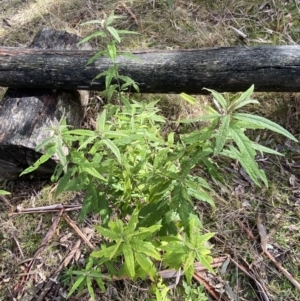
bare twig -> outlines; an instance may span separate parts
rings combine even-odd
[[[265,227],[262,225],[261,220],[259,215],[257,218],[257,225],[259,232],[261,241],[261,245],[263,252],[272,262],[278,269],[283,274],[284,274],[287,279],[300,291],[300,284],[284,267],[268,252],[267,247],[267,242],[270,235],[271,234],[267,235]],[[250,236],[254,241],[255,239],[255,238],[253,234]],[[251,231],[249,230],[248,229],[247,233]]]
[[[197,273],[194,273],[193,278],[199,282],[199,283],[203,284],[206,289],[209,293],[209,294],[215,298],[215,300],[220,301],[225,301],[221,296],[221,295],[214,290],[212,286]]]
[[[267,250],[263,252],[274,264],[282,274],[284,274],[289,281],[300,291],[300,284],[285,268],[277,261],[276,260]]]
[[[94,247],[85,236],[82,232],[72,220],[66,213],[63,213],[63,216],[64,218],[67,222],[75,231],[84,241],[90,248],[91,249],[92,249],[93,251]]]
[[[21,208],[17,208],[17,212],[12,213],[9,215],[15,215],[27,213],[40,213],[57,212],[62,210],[66,212],[67,211],[80,210],[82,207],[82,205],[78,204],[62,205],[64,204],[57,204],[55,205],[45,206],[41,207],[27,208],[23,209]]]
[[[122,4],[123,6],[134,20],[136,24],[137,25],[138,25],[138,21],[135,14],[128,8],[124,2]]]
[[[229,259],[242,271],[250,278],[254,281],[259,289],[259,293],[262,297],[264,301],[270,301],[270,300],[267,293],[264,288],[262,284],[253,276],[251,272],[247,270],[244,266],[240,264],[231,258]]]
[[[17,246],[19,251],[22,258],[24,258],[24,255],[22,250],[18,241],[14,236],[13,239],[15,242]]]

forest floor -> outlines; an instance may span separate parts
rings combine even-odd
[[[102,0],[0,0],[0,45],[10,47],[27,47],[39,30],[46,27],[69,32],[85,37],[96,29],[92,26],[80,26],[86,21],[100,19],[114,11],[116,15],[122,16],[116,24],[116,28],[137,31],[139,35],[125,37],[120,46],[122,50],[158,49],[165,50],[228,46],[281,45],[300,44],[300,2],[296,0],[190,0],[126,0],[122,1]],[[268,250],[293,278],[300,282],[300,146],[267,131],[256,133],[255,137],[266,145],[284,153],[285,157],[266,156],[260,164],[268,176],[269,188],[256,188],[236,165],[220,166],[229,172],[223,184],[211,182],[214,189],[212,193],[217,209],[199,207],[199,214],[207,231],[216,233],[212,253],[215,258],[228,255],[239,264],[247,268],[248,274],[231,262],[219,282],[228,284],[241,300],[300,300],[300,292],[260,249],[258,242],[258,221],[270,234],[267,238]],[[55,217],[55,213],[13,214],[17,208],[27,208],[58,204],[80,203],[83,197],[81,193],[63,194],[54,199],[55,184],[44,182],[6,182],[0,184],[0,189],[8,190],[12,195],[0,197],[0,300],[39,300],[38,284],[49,283],[49,277],[58,270],[65,257],[73,248],[79,238],[67,222],[61,222],[47,245],[38,256],[30,275],[26,275],[26,264],[39,248]],[[256,93],[255,97],[263,104],[254,112],[281,125],[300,139],[300,95],[296,93]],[[151,296],[148,290],[149,283],[141,281],[135,282],[124,280],[111,283],[109,291],[105,296],[99,292],[96,300],[148,300]],[[161,99],[161,110],[166,118],[191,117],[192,111],[182,103],[178,95],[139,95],[140,99]],[[76,221],[77,211],[69,215],[94,245],[98,238],[93,236],[93,221],[98,218],[91,216],[82,224]],[[82,267],[85,259],[91,250],[82,242],[68,266]],[[71,286],[62,272],[59,283],[55,285],[57,300],[63,300]],[[12,299],[13,290],[21,283],[25,284],[23,297]],[[180,283],[171,293],[172,300],[184,300]],[[94,105],[87,114],[85,125],[89,124],[97,113]],[[265,298],[259,296],[255,278],[264,284]],[[200,107],[211,100],[209,96],[195,96]],[[92,46],[98,49],[107,47],[101,39],[95,39]],[[89,300],[88,293],[84,291],[73,300]],[[89,99],[96,103],[98,94],[94,91]],[[0,98],[4,95],[6,88],[0,88]],[[224,296],[225,300],[234,300],[229,296]],[[205,289],[208,298],[212,298]]]

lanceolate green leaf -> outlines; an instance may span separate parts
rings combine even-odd
[[[101,56],[105,55],[106,54],[106,50],[102,50],[98,52],[93,56],[89,59],[86,65],[88,65],[92,63],[98,58]],[[99,73],[96,77],[97,78],[101,76]],[[105,73],[106,75],[106,72],[102,72]]]
[[[106,24],[107,26],[111,24],[111,22],[112,24],[114,20],[118,18],[118,16],[115,16],[113,10],[107,19],[106,22]]]
[[[187,231],[189,227],[189,217],[190,215],[193,211],[193,209],[191,205],[186,199],[182,199],[182,201],[180,205],[177,209],[177,211],[180,217],[180,219],[183,225],[185,231]]]
[[[106,120],[107,111],[105,108],[99,115],[97,119],[97,130],[102,134],[103,134],[105,130],[105,126]]]
[[[298,140],[290,133],[282,127],[279,125],[267,119],[260,116],[243,113],[237,113],[233,114],[234,119],[235,118],[258,126],[262,126],[265,128],[283,135],[288,138],[292,140],[297,142]]]
[[[85,149],[87,146],[88,145],[92,143],[97,137],[97,135],[96,135],[92,137],[90,137],[83,142],[78,149],[78,150]]]
[[[94,290],[93,290],[91,278],[87,276],[86,281],[87,286],[88,290],[90,296],[92,301],[95,301],[95,297]]]
[[[21,176],[25,174],[29,173],[35,170],[42,164],[50,159],[53,154],[54,156],[55,151],[55,147],[53,147],[50,154],[48,153],[47,153],[43,155],[31,166],[25,169],[20,175]]]
[[[254,90],[254,85],[252,85],[246,92],[242,93],[240,97],[233,101],[228,108],[228,112],[231,112],[248,104],[253,103],[258,104],[260,103],[256,100],[250,98],[250,97]]]
[[[200,263],[202,265],[210,272],[214,274],[215,273],[211,266],[212,258],[211,256],[203,256],[201,253],[197,252],[197,256],[196,257],[197,259]]]
[[[266,147],[254,142],[251,142],[252,145],[254,149],[263,153],[268,153],[280,156],[284,156],[284,155],[274,150],[267,147]]]
[[[151,242],[144,241],[136,239],[134,239],[131,244],[133,249],[137,252],[140,253],[144,253],[144,254],[153,258],[157,260],[161,260],[160,254],[158,252],[154,246]]]
[[[102,139],[102,140],[105,145],[109,148],[116,157],[118,161],[119,164],[121,164],[121,160],[122,161],[120,152],[118,148],[114,143],[112,140],[105,138]]]
[[[68,294],[67,298],[69,298],[77,289],[80,285],[85,279],[85,276],[80,276],[75,282],[70,291]]]
[[[221,125],[220,125],[218,133],[216,135],[216,145],[214,151],[214,155],[218,155],[222,150],[224,146],[227,139],[229,133],[230,115],[225,115],[221,120]]]
[[[110,59],[114,62],[115,62],[117,53],[116,47],[114,42],[112,42],[107,45],[107,46],[110,57]]]
[[[116,254],[117,256],[120,250],[121,245],[123,242],[123,240],[122,239],[118,239],[116,242],[115,246],[114,244],[114,249],[112,249],[108,258],[111,260],[112,259],[116,257]]]
[[[132,214],[126,228],[124,232],[126,234],[132,233],[135,229],[137,225],[138,221],[138,213],[139,213],[137,209],[135,209]]]
[[[263,171],[259,169],[257,164],[253,159],[245,158],[237,149],[230,145],[228,150],[223,150],[223,154],[233,159],[237,159],[238,160],[253,182],[260,187],[261,186],[258,180],[261,179],[268,188],[268,183],[265,175]]]
[[[92,20],[85,22],[79,25],[81,25],[81,26],[85,25],[96,24],[101,24],[99,25],[103,24],[103,21],[101,20]]]
[[[110,229],[105,228],[100,226],[95,226],[95,229],[103,236],[110,239],[111,240],[116,240],[120,238],[120,233],[118,233]]]
[[[114,38],[114,39],[120,43],[121,41],[121,39],[116,29],[110,26],[107,26],[107,29]]]
[[[129,243],[125,243],[123,246],[123,252],[125,259],[125,263],[130,277],[134,277],[135,275],[135,266],[133,252],[131,247]]]
[[[239,104],[233,105],[229,107],[229,110],[230,112],[238,109],[249,104],[259,104],[259,101],[258,101],[254,99],[250,99],[250,98],[239,102]]]
[[[215,207],[214,201],[213,200],[208,193],[205,192],[200,190],[201,189],[196,190],[192,188],[188,188],[188,194],[197,199],[201,201],[209,203],[212,207]]]
[[[152,261],[146,256],[143,254],[139,253],[135,253],[135,258],[137,262],[145,272],[149,275],[151,280],[155,280],[154,279],[156,273],[156,270],[154,265]]]
[[[138,231],[136,231],[130,235],[128,233],[128,237],[133,237],[142,240],[153,236],[153,233],[157,232],[161,227],[161,225],[159,224],[154,224],[154,225],[147,227],[140,227],[139,226]]]
[[[95,278],[95,280],[97,283],[99,287],[102,291],[103,292],[105,293],[106,291],[104,284],[102,280],[103,279],[97,278]]]
[[[0,190],[0,195],[8,195],[11,193],[4,190]]]
[[[64,172],[67,172],[67,157],[66,159],[68,148],[66,152],[64,149],[64,147],[62,139],[60,136],[56,136],[55,138],[56,154],[58,157],[63,168]]]
[[[118,248],[119,240],[118,240],[116,245],[113,245],[109,247],[104,247],[100,250],[96,251],[93,251],[91,254],[91,256],[96,258],[100,258],[104,257],[108,259],[112,256],[111,255],[112,253],[114,257],[120,256],[122,253],[122,249],[120,248]]]
[[[185,93],[181,93],[180,96],[189,103],[191,104],[195,104],[195,98]]]
[[[227,107],[227,103],[226,99],[222,96],[223,95],[214,90],[210,89],[203,88],[206,90],[212,93],[212,94],[216,101],[220,104],[224,111],[226,111]]]
[[[88,166],[81,166],[81,169],[82,171],[87,173],[93,176],[94,177],[99,179],[105,182],[107,182],[107,181],[94,167]]]
[[[256,153],[252,146],[252,144],[250,140],[244,133],[242,130],[234,126],[231,126],[230,129],[230,133],[233,139],[237,145],[241,153],[247,157],[248,158],[254,160]]]
[[[67,186],[72,175],[73,171],[72,169],[69,169],[65,175],[64,173],[64,175],[60,180],[58,185],[56,189],[55,196],[55,197],[57,196],[64,191]]]
[[[194,261],[195,257],[193,253],[195,252],[189,252],[186,260],[184,264],[184,272],[186,277],[187,283],[191,284],[192,277],[194,273]]]
[[[101,224],[104,226],[106,226],[108,222],[110,217],[111,209],[110,209],[108,201],[105,193],[101,193],[99,196],[98,200],[98,204],[97,205],[101,219]]]
[[[66,135],[73,135],[84,136],[93,137],[98,135],[95,132],[95,131],[83,129],[77,129],[73,130],[67,131],[63,134]]]
[[[106,37],[106,34],[102,31],[98,31],[81,40],[77,45],[79,45],[89,41],[91,39],[99,36],[104,37]]]

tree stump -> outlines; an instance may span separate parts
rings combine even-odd
[[[53,174],[56,164],[55,160],[50,160],[42,165],[34,173],[19,178],[19,174],[25,169],[36,161],[42,154],[35,151],[36,146],[51,135],[50,127],[58,125],[62,117],[65,116],[68,125],[77,128],[81,125],[84,115],[83,105],[86,105],[88,100],[88,92],[82,91],[72,91],[41,89],[15,89],[9,88],[0,103],[0,180],[33,179],[47,179]],[[42,29],[36,36],[30,46],[31,48],[54,49],[87,49],[89,46],[78,47],[76,44],[82,39],[75,35],[62,31],[57,31],[50,29]]]

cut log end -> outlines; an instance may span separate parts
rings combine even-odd
[[[21,145],[0,145],[0,181],[9,180],[14,180],[18,178],[21,172],[29,166],[30,166],[38,160],[42,154],[30,148],[25,147]],[[49,160],[32,173],[20,177],[21,180],[49,179],[53,172],[56,166],[56,162],[53,160]]]
[[[19,174],[38,160],[42,154],[34,150],[39,144],[52,135],[51,128],[59,126],[61,119],[66,118],[67,124],[75,128],[80,127],[84,116],[84,111],[82,105],[86,106],[88,99],[88,92],[82,91],[71,90],[29,89],[17,89],[9,88],[0,103],[0,181],[7,180],[22,180],[49,179],[55,170],[56,164],[55,160],[50,160],[43,164],[34,172],[19,178]],[[77,44],[82,38],[62,31],[61,32],[50,29],[42,29],[36,36],[30,46],[32,48],[55,49],[81,49]],[[89,45],[84,48],[88,49]]]

